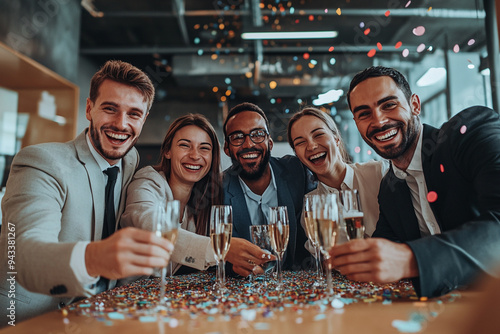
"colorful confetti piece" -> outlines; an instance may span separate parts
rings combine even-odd
[[[378,49],[381,50],[383,49],[381,48],[383,48],[381,43],[380,42],[376,42],[378,43],[376,44]]]
[[[460,129],[460,133],[462,134],[466,134],[464,133],[468,130],[467,129],[466,125],[463,125]]]
[[[426,46],[423,42],[422,44],[420,44],[417,48],[417,52],[419,53],[425,50]]]
[[[475,39],[470,39],[467,44],[470,46],[474,44],[475,44]]]
[[[436,201],[438,197],[437,193],[434,191],[429,191],[427,195],[427,199],[429,203],[432,203]]]
[[[387,17],[390,15],[390,10],[387,10],[384,15]]]
[[[402,42],[400,41],[398,41],[395,46],[396,49],[398,49],[402,46]]]
[[[443,174],[444,172],[445,168],[444,170],[444,165],[442,164],[440,164],[440,170]]]
[[[375,49],[371,49],[367,54],[368,57],[372,57],[376,54],[376,50]]]
[[[408,49],[404,49],[402,52],[403,57],[408,57],[409,53],[409,50]]]
[[[341,13],[341,9],[339,8],[337,8],[336,12],[340,17]]]
[[[368,28],[364,30],[364,35],[368,35],[370,32],[371,31],[370,28]]]
[[[416,27],[412,30],[413,34],[417,36],[421,36],[424,35],[425,31],[425,27],[423,26],[420,26]]]
[[[405,8],[409,7],[411,3],[411,0],[407,2],[405,6]]]
[[[460,46],[457,44],[455,44],[454,48],[453,46],[453,50],[456,54],[457,53],[460,51]]]

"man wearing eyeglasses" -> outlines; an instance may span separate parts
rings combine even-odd
[[[275,206],[287,206],[289,221],[289,228],[290,236],[284,264],[284,269],[298,269],[307,265],[309,254],[304,247],[306,235],[300,223],[303,197],[305,193],[313,189],[315,185],[309,181],[307,172],[296,156],[285,156],[281,158],[271,157],[273,141],[269,133],[269,122],[264,112],[256,105],[249,103],[241,103],[230,110],[223,127],[225,140],[224,151],[232,160],[232,166],[227,169],[223,175],[224,203],[233,206],[233,236],[250,240],[249,226],[256,225],[269,224],[269,208]]]

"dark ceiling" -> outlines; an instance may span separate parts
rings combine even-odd
[[[112,58],[127,60],[146,70],[158,86],[158,99],[197,99],[219,100],[226,95],[228,100],[240,101],[301,99],[309,103],[318,95],[334,88],[346,90],[352,75],[358,71],[373,64],[393,64],[403,71],[439,49],[452,50],[457,44],[461,52],[486,50],[483,2],[479,0],[403,0],[365,1],[357,0],[331,1],[293,0],[287,1],[271,0],[173,0],[83,0],[81,35],[81,54],[99,62]],[[241,37],[242,32],[257,31],[319,31],[338,30],[338,37],[326,39],[245,41]],[[414,27],[425,27],[425,33],[420,36],[414,33]],[[423,50],[417,49],[422,43],[426,45]],[[337,103],[345,105],[345,98]]]

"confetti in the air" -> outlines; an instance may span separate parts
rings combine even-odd
[[[440,164],[440,170],[443,174],[444,172],[444,165],[442,164]]]
[[[403,57],[407,57],[409,54],[409,50],[408,49],[404,49],[402,52]]]
[[[409,7],[411,3],[411,0],[407,2],[405,6],[405,8]]]
[[[466,134],[464,133],[468,130],[467,129],[466,125],[463,125],[460,129],[460,133],[462,134]]]
[[[308,19],[310,20],[308,21],[314,21],[314,16],[313,15],[309,15]]]
[[[371,149],[370,151],[369,149],[367,152],[368,155],[371,155],[372,153]]]
[[[360,153],[361,149],[358,145],[357,148],[356,146],[354,150],[355,152],[356,153]]]
[[[420,44],[417,48],[417,52],[419,52],[419,53],[425,50],[426,47],[425,44],[421,43],[423,44]]]
[[[372,49],[367,53],[368,57],[372,57],[376,54],[376,50],[374,49]]]
[[[470,46],[474,44],[475,43],[475,39],[470,39],[467,44]]]
[[[396,43],[395,48],[397,49],[401,47],[402,46],[402,42],[400,41]]]
[[[432,6],[430,7],[429,7],[427,11],[430,12],[432,10]]]
[[[417,36],[422,36],[425,32],[425,27],[423,26],[418,26],[413,29],[413,34]]]
[[[460,51],[460,46],[457,44],[455,44],[454,48],[453,46],[453,50],[456,54],[457,53]]]
[[[336,11],[337,14],[340,15],[341,15],[341,10],[339,7]]]
[[[381,43],[379,42],[377,42],[377,47],[379,50],[383,50],[381,49],[383,48]]]
[[[390,10],[388,10],[385,12],[385,16],[388,17],[390,14]]]
[[[430,191],[427,195],[427,199],[429,203],[432,203],[436,201],[438,197],[437,193],[434,191]]]
[[[330,47],[329,47],[328,51],[330,52],[334,51],[334,47],[332,46]]]
[[[327,13],[328,13],[328,9],[325,9],[324,12]]]
[[[364,30],[364,35],[368,35],[370,32],[371,31],[370,28],[368,28]]]
[[[359,28],[364,28],[365,27],[365,23],[364,22],[360,22],[359,26],[361,27]]]

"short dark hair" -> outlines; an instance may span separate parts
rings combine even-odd
[[[109,60],[101,67],[99,71],[95,73],[91,80],[89,98],[94,104],[99,94],[99,89],[103,82],[107,79],[133,87],[140,91],[147,105],[147,111],[149,111],[153,102],[155,93],[155,89],[149,77],[142,71],[129,63],[118,60]]]
[[[223,129],[224,137],[227,138],[226,126],[229,119],[235,115],[241,112],[248,111],[255,112],[257,113],[264,118],[266,125],[267,129],[265,130],[269,131],[269,122],[263,110],[255,104],[247,102],[246,102],[239,104],[232,108],[229,112],[227,116],[223,125]]]
[[[347,95],[347,101],[350,108],[350,95],[352,91],[357,85],[366,80],[370,78],[376,77],[387,76],[392,78],[398,87],[403,93],[408,102],[410,102],[412,94],[410,87],[408,82],[402,73],[395,69],[382,66],[372,66],[356,74],[351,81]]]

